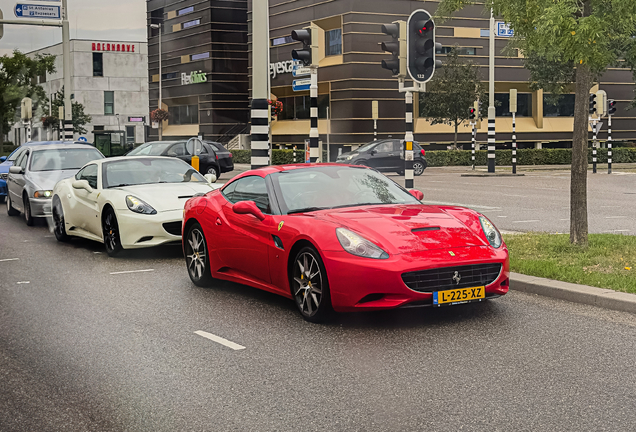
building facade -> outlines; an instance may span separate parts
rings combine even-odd
[[[102,140],[122,139],[128,146],[145,142],[148,114],[147,42],[130,42],[82,40],[71,40],[72,94],[73,101],[83,104],[85,114],[91,115],[92,121],[83,127],[88,131],[84,134],[75,134],[75,140],[83,136],[90,143]],[[45,77],[39,77],[39,82],[50,99],[55,98],[58,91],[63,89],[63,70],[62,45],[58,44],[29,53],[29,56],[50,54],[56,56],[55,66],[56,72]],[[33,125],[32,140],[58,139],[57,134],[43,127],[42,123],[36,118]],[[23,129],[13,131],[17,144],[26,141]],[[42,116],[48,116],[49,112],[41,112]]]
[[[150,111],[159,108],[159,85],[161,84],[161,107],[169,112],[170,118],[162,124],[162,135],[164,140],[190,137],[203,134],[206,138],[225,141],[248,130],[249,112],[247,41],[247,0],[148,0],[147,6],[149,53],[150,101]],[[161,55],[162,70],[159,72],[159,31],[161,31]],[[158,129],[152,129],[151,139],[158,138]],[[160,24],[160,29],[152,29],[149,24]]]

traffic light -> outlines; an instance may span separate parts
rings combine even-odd
[[[473,107],[472,106],[469,110],[469,119],[471,120],[475,120],[476,118],[477,109]]]
[[[596,114],[597,111],[596,106],[596,94],[590,94],[589,97],[589,114],[592,115]]]
[[[422,83],[428,82],[432,77],[436,68],[442,67],[442,62],[435,59],[436,50],[442,48],[441,44],[435,43],[435,25],[429,13],[423,10],[417,10],[411,14],[407,25],[408,29],[407,41],[408,43],[408,71],[411,77],[415,82]]]
[[[292,58],[302,62],[304,66],[310,66],[317,67],[320,60],[318,52],[319,52],[318,48],[319,40],[318,27],[312,24],[312,25],[301,30],[293,30],[291,34],[292,39],[303,43],[303,48],[299,50],[292,50]]]
[[[611,99],[609,100],[608,101],[608,114],[611,115],[615,114],[616,112],[616,101]]]
[[[393,55],[391,59],[382,60],[382,68],[390,70],[394,76],[402,77],[402,78],[406,76],[406,57],[407,53],[406,36],[406,23],[403,21],[396,21],[390,24],[382,24],[381,31],[385,34],[392,36],[392,40],[380,43],[382,50],[390,52]]]

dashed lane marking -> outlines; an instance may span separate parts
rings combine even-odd
[[[125,271],[115,272],[111,272],[110,275],[129,274],[135,273],[152,272],[155,270],[153,269],[145,269],[143,270],[139,270]]]
[[[10,258],[8,259],[0,259],[0,262],[4,262],[15,261],[19,260],[19,258]]]
[[[526,220],[522,221],[514,221],[511,223],[527,223],[540,222],[540,220]]]
[[[18,284],[30,284],[30,281],[20,281],[18,282],[16,283]]]
[[[234,350],[242,350],[246,348],[246,347],[235,343],[226,339],[204,331],[196,331],[195,334],[203,337],[225,346],[230,348]]]
[[[608,216],[604,218],[608,219],[618,219],[627,218],[627,216]]]

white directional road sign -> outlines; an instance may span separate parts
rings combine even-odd
[[[312,70],[308,67],[299,66],[295,65],[292,71],[292,73],[293,77],[297,77],[310,75]]]
[[[298,80],[293,80],[292,85],[293,91],[305,91],[310,90],[311,83],[311,79],[302,79]]]
[[[496,25],[496,36],[501,37],[513,37],[514,35],[514,30],[510,28],[509,24],[508,24],[504,22],[497,22]]]
[[[28,4],[16,4],[14,11],[17,18],[29,18],[52,19],[61,19],[61,7],[59,6],[40,5]]]

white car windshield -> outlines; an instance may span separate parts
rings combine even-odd
[[[206,182],[206,179],[188,164],[178,159],[165,157],[167,158],[139,158],[109,162],[103,163],[103,182],[104,188],[108,188],[139,185],[163,183]]]
[[[421,204],[418,200],[396,183],[385,176],[373,170],[362,168],[326,166],[313,167],[287,171],[271,175],[275,187],[281,192],[276,194],[281,196],[287,214],[304,210],[314,210],[360,206],[365,205],[400,204]]]
[[[160,155],[169,147],[175,143],[173,142],[166,142],[164,143],[151,143],[140,146],[134,149],[127,154],[130,156],[156,156]]]
[[[77,170],[91,161],[104,158],[104,156],[97,150],[93,148],[76,148],[72,149],[55,149],[34,151],[30,165],[30,171],[38,172],[43,171]]]

